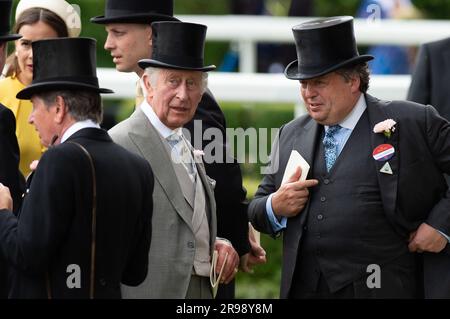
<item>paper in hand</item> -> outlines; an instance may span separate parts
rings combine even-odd
[[[301,175],[299,181],[305,181],[310,168],[310,166],[306,161],[300,154],[297,150],[292,150],[290,157],[286,166],[281,185],[282,184],[285,184],[289,179],[296,171],[299,166],[301,169]]]

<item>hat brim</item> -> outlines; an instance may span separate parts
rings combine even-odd
[[[23,36],[19,34],[9,34],[7,35],[1,35],[0,37],[0,41],[4,42],[5,41],[11,41],[19,39]]]
[[[166,63],[151,59],[143,59],[138,62],[139,67],[144,70],[148,67],[154,67],[165,68],[181,70],[200,71],[205,72],[210,71],[216,69],[216,66],[214,65],[205,66],[201,67],[192,67],[179,65],[175,65]]]
[[[90,22],[98,24],[119,23],[131,23],[146,24],[150,24],[157,21],[180,21],[180,20],[172,16],[160,14],[134,14],[130,15],[127,15],[111,17],[99,16],[91,18]]]
[[[75,82],[65,81],[50,81],[48,82],[43,82],[30,85],[25,88],[17,93],[16,98],[22,100],[29,100],[34,95],[38,93],[54,90],[85,90],[108,94],[109,93],[115,93],[112,90],[98,87],[93,85],[79,83]]]
[[[287,78],[293,80],[306,80],[321,76],[334,71],[341,68],[366,62],[375,58],[370,55],[361,55],[356,57],[355,57],[337,64],[327,67],[322,70],[311,73],[305,73],[299,72],[298,67],[298,60],[292,61],[285,69],[284,73]]]

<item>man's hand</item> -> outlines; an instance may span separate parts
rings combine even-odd
[[[411,252],[419,252],[417,253],[427,252],[438,253],[444,249],[448,242],[446,238],[434,228],[423,222],[416,231],[411,234],[408,247]]]
[[[306,205],[309,195],[308,188],[314,186],[318,184],[318,180],[312,179],[311,180],[299,181],[301,174],[301,168],[299,167],[294,174],[290,177],[288,181],[279,188],[274,194],[272,198],[272,207],[275,215],[287,217],[293,217],[300,213]]]
[[[13,203],[11,195],[8,187],[4,186],[1,182],[0,185],[0,209],[8,209],[6,210],[12,211],[13,209]]]
[[[255,237],[255,231],[251,225],[249,225],[249,240],[251,248],[249,253],[246,254],[241,257],[240,264],[242,271],[249,273],[253,273],[253,267],[259,264],[263,264],[267,262],[265,250],[262,247],[259,242]]]
[[[221,279],[221,283],[228,284],[235,276],[238,271],[239,259],[239,255],[233,247],[230,242],[218,238],[215,242],[215,248],[218,252],[218,258],[216,268],[217,275],[219,273],[225,258],[226,253],[229,253],[223,270]]]

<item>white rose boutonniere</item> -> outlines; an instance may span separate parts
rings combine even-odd
[[[396,122],[392,119],[388,119],[378,123],[374,126],[373,131],[375,133],[382,133],[388,138],[390,138],[393,132],[394,133],[395,132],[395,128]]]
[[[194,156],[199,157],[203,156],[205,155],[204,151],[195,149],[193,151]]]

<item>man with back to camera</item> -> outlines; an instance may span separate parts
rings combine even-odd
[[[95,40],[87,38],[57,38],[32,42],[34,72],[32,83],[16,95],[20,99],[31,99],[34,108],[28,121],[36,127],[43,145],[51,147],[45,152],[32,176],[30,187],[17,217],[11,213],[12,201],[7,187],[0,185],[0,250],[10,265],[11,279],[10,298],[121,298],[120,282],[136,286],[146,278],[151,234],[153,176],[149,163],[112,142],[107,132],[101,129],[102,109],[100,93],[112,93],[111,90],[100,88],[96,77]]]

